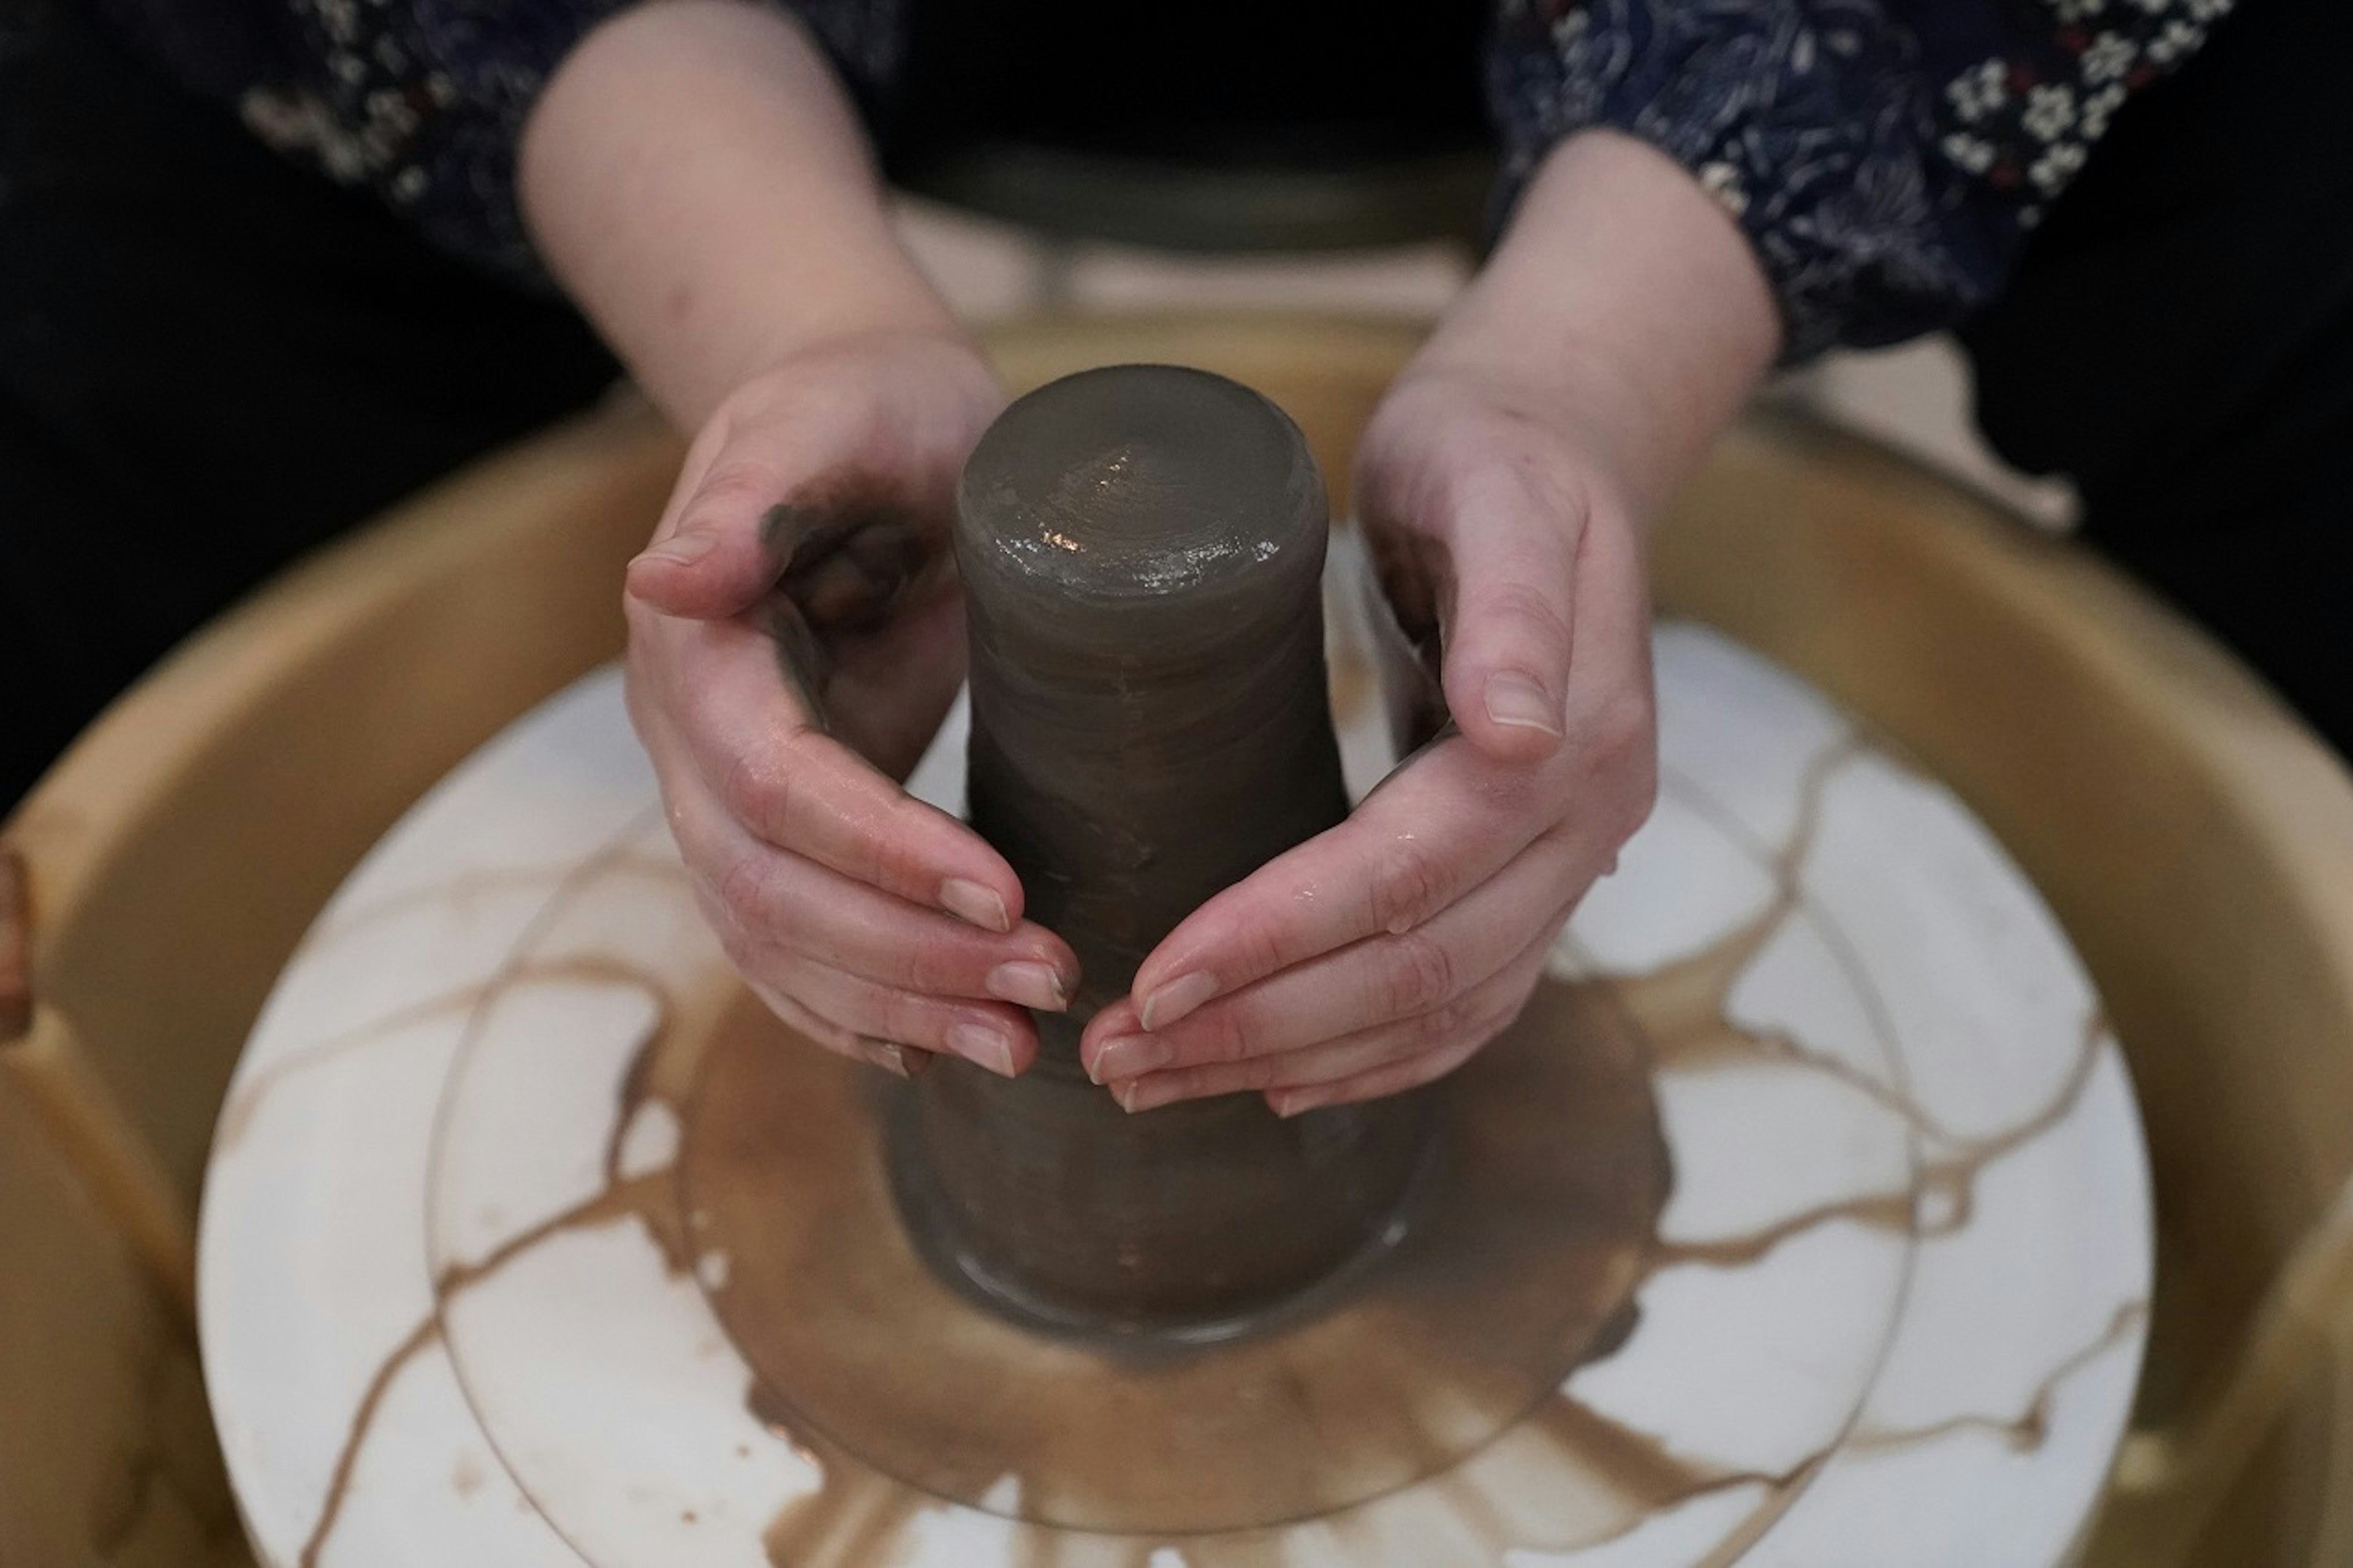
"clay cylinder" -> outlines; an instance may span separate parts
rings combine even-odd
[[[1274,405],[1243,386],[1196,370],[1132,365],[1078,374],[1017,401],[982,439],[963,475],[955,546],[970,606],[970,820],[1020,875],[1030,917],[1069,940],[1084,966],[1082,989],[1069,1015],[1039,1015],[1041,1058],[1017,1081],[947,1060],[919,1081],[916,1125],[900,1163],[902,1196],[929,1252],[1000,1303],[1057,1323],[1120,1331],[1237,1325],[1329,1272],[1384,1233],[1417,1169],[1424,1119],[1414,1097],[1277,1119],[1256,1094],[1237,1094],[1129,1115],[1082,1074],[1076,1047],[1085,1019],[1128,991],[1139,963],[1184,916],[1279,853],[1341,820],[1347,809],[1328,705],[1320,606],[1328,506],[1301,433]]]

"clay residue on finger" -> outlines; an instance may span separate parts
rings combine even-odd
[[[1435,739],[1451,720],[1441,684],[1444,630],[1451,608],[1441,598],[1441,585],[1452,583],[1449,552],[1441,542],[1395,529],[1361,526],[1372,570],[1365,607],[1393,742],[1401,755],[1411,753]]]
[[[876,632],[904,607],[927,597],[954,576],[946,523],[908,501],[902,484],[877,474],[852,471],[818,480],[766,510],[760,522],[760,539],[776,575],[774,587],[751,613],[754,624],[776,643],[781,670],[815,729],[831,731],[826,695],[838,666],[830,639]]]
[[[774,642],[780,672],[801,708],[810,727],[827,733],[832,730],[824,694],[834,669],[831,657],[798,607],[780,592],[773,593],[751,612],[754,624]]]
[[[951,569],[947,521],[908,501],[902,485],[878,474],[852,473],[821,479],[767,510],[759,526],[762,543],[776,568],[777,587],[818,632],[871,630],[887,622],[901,605],[937,584]]]

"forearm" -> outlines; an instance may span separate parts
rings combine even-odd
[[[682,428],[696,428],[732,390],[802,346],[879,330],[954,330],[954,318],[894,239],[876,172],[850,105],[826,62],[797,25],[780,13],[732,0],[668,0],[626,13],[590,35],[565,61],[532,111],[520,154],[521,194],[526,219],[547,266],[670,417]]]
[[[1780,328],[1773,296],[1747,242],[1728,214],[1683,170],[1649,145],[1601,131],[1575,136],[1550,153],[1528,184],[1502,244],[1416,361],[1416,372],[1470,377],[1504,389],[1515,404],[1574,430],[1609,468],[1639,514],[1651,516],[1687,477],[1767,370],[1779,346]]]

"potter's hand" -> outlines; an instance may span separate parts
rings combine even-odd
[[[896,237],[852,105],[820,48],[785,8],[717,0],[621,8],[571,51],[533,109],[522,139],[519,189],[539,254],[678,427],[701,431],[654,542],[628,574],[628,699],[702,903],[738,965],[777,1012],[830,1047],[908,1071],[944,1048],[1011,1072],[1035,1051],[1032,1026],[1013,1002],[1049,1006],[1075,982],[1075,961],[1061,942],[1021,919],[1021,889],[1004,860],[954,819],[908,798],[895,785],[940,721],[961,668],[961,612],[944,565],[953,480],[1003,395]]]
[[[1399,623],[1439,669],[1440,708],[1454,726],[1400,767],[1341,825],[1274,860],[1187,918],[1140,966],[1133,994],[1090,1023],[1082,1059],[1132,1110],[1231,1090],[1258,1090],[1282,1113],[1401,1091],[1451,1071],[1517,1016],[1568,912],[1649,810],[1655,771],[1642,520],[1656,514],[1774,357],[1779,323],[1762,274],[1736,226],[1690,176],[1655,150],[1606,132],[1588,132],[1552,151],[1529,185],[1504,244],[1385,401],[1359,448],[1357,509]]]
[[[1188,919],[1143,965],[1133,994],[1091,1024],[1083,1058],[1130,1110],[1238,1089],[1261,1090],[1279,1113],[1394,1093],[1449,1072],[1514,1018],[1539,976],[1547,950],[1574,904],[1650,809],[1655,768],[1642,545],[1628,505],[1590,458],[1534,410],[1448,373],[1409,375],[1393,388],[1362,447],[1357,491],[1361,521],[1401,626],[1443,671],[1442,702],[1454,725],[1395,772],[1344,824],[1278,859]]]
[[[955,481],[964,457],[1004,400],[996,380],[968,345],[946,333],[868,335],[800,353],[723,401],[696,440],[652,543],[629,567],[628,592],[629,712],[657,769],[669,816],[704,911],[746,978],[778,1014],[825,1046],[906,1072],[944,1049],[1008,1075],[1029,1063],[1037,1043],[1024,1006],[1060,1007],[1076,982],[1076,961],[1061,940],[1021,919],[1022,889],[1008,864],[968,828],[897,787],[937,728],[961,677],[965,627],[948,551]]]

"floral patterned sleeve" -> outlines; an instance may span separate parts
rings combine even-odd
[[[518,143],[528,111],[561,59],[594,26],[636,0],[290,0],[270,71],[236,94],[239,113],[263,140],[347,184],[372,188],[437,245],[528,282],[545,280],[522,224],[514,184]],[[899,0],[776,0],[797,15],[829,54],[853,92],[869,100],[892,76],[902,42]]]
[[[1774,288],[1785,322],[1785,363],[1838,345],[1882,345],[1952,322],[1999,290],[2025,235],[2078,172],[2122,105],[2194,53],[2233,0],[1503,0],[1490,70],[1492,97],[1505,134],[1508,180],[1523,181],[1550,145],[1582,128],[1609,127],[1653,143],[1683,164],[1739,220]]]

